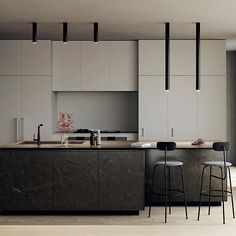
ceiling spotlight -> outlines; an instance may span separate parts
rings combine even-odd
[[[96,21],[94,24],[94,43],[98,43],[98,24]]]
[[[37,24],[38,23],[34,22],[32,24],[32,43],[35,44],[37,43]]]
[[[65,22],[63,24],[63,43],[67,43],[68,41],[68,24],[69,23]]]

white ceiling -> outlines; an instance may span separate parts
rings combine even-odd
[[[38,22],[38,39],[45,39],[60,40],[62,35],[62,27],[61,22],[69,22],[69,39],[74,40],[91,40],[93,29],[92,22],[99,22],[99,33],[100,40],[126,40],[149,39],[161,39],[164,35],[164,27],[163,22],[171,22],[171,37],[175,39],[193,39],[195,36],[195,21],[201,22],[201,34],[202,38],[207,38],[214,39],[218,38],[223,39],[236,39],[236,0],[0,0],[0,39],[31,39],[31,22]]]

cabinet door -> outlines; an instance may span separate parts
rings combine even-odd
[[[226,44],[225,40],[202,40],[201,43],[201,75],[226,75]]]
[[[81,90],[80,81],[81,66],[80,53],[80,42],[71,42],[71,41],[63,45],[63,42],[53,42],[52,45],[52,51],[53,73],[53,91],[79,91]]]
[[[139,43],[139,75],[164,75],[165,66],[165,45],[164,40],[140,40]]]
[[[22,42],[17,40],[1,40],[0,43],[0,75],[20,75],[22,74],[21,65],[22,55],[21,50]]]
[[[139,76],[139,140],[166,140],[167,136],[167,93],[164,88],[164,76]]]
[[[98,210],[98,152],[88,151],[54,151],[53,155],[54,163],[54,210],[59,211],[81,211]]]
[[[51,69],[51,43],[48,39],[47,41],[41,40],[36,43],[38,44],[32,44],[32,41],[28,40],[24,40],[23,42],[22,40],[22,74],[25,75],[50,75],[52,74]]]
[[[137,69],[138,65],[137,56],[138,52],[137,51],[137,42],[127,41],[113,41],[111,42],[110,43],[110,90],[113,91],[137,91],[138,80]]]
[[[51,76],[27,76],[22,78],[22,116],[24,119],[24,131],[25,135],[24,140],[33,140],[33,134],[37,132],[37,128],[38,124],[42,123],[44,125],[41,129],[41,134],[42,140],[51,140],[51,111],[52,107],[51,102]]]
[[[171,40],[170,61],[170,71],[171,75],[195,75],[196,73],[196,42],[193,40]]]
[[[198,98],[198,125],[197,123],[198,131],[198,137],[207,140],[226,140],[226,76],[202,76],[201,81],[201,91],[197,94]]]
[[[144,196],[145,164],[144,151],[100,151],[99,154],[99,210],[106,211],[122,211],[139,210],[144,209]]]
[[[171,76],[171,89],[168,94],[168,137],[170,140],[174,140],[178,141],[183,140],[195,140],[196,138],[196,106],[195,76]]]
[[[93,42],[81,42],[81,89],[84,91],[108,91],[109,89],[109,51],[110,47],[109,46],[109,42],[101,42],[100,40],[100,42],[96,44]]]
[[[0,176],[1,204],[1,210],[6,211],[52,211],[53,209],[52,199],[53,191],[53,187],[52,183],[53,177],[53,173],[51,153],[47,149],[46,151],[28,150],[11,150],[7,151],[1,151],[0,168],[1,172]]]
[[[0,129],[0,145],[8,144],[17,141],[17,131],[16,118],[21,118],[21,77],[19,76],[11,76],[3,77],[5,76],[0,76],[0,109],[1,113],[0,118],[1,116]]]

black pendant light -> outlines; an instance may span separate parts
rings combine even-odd
[[[32,24],[32,43],[35,44],[37,43],[37,24],[38,23],[34,22]]]
[[[196,24],[196,91],[200,91],[200,24],[198,21]]]
[[[94,22],[94,43],[98,43],[98,23],[96,22]]]
[[[170,23],[168,22],[166,23],[165,24],[165,90],[168,91],[170,90]]]
[[[68,41],[68,24],[69,23],[65,22],[63,24],[63,43],[67,43]]]

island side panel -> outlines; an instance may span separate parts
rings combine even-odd
[[[53,190],[53,170],[53,164],[50,152],[46,151],[30,150],[12,150],[4,151],[3,149],[0,153],[0,180],[1,198],[0,207],[2,211],[49,211],[53,210],[53,204],[52,200]]]
[[[199,196],[201,176],[201,172],[203,167],[202,163],[206,161],[217,161],[222,160],[222,152],[216,152],[211,149],[177,149],[173,151],[168,152],[168,160],[176,160],[184,162],[183,171],[185,184],[186,198],[188,202],[191,202],[191,204],[198,204],[199,200]],[[146,195],[146,205],[148,205],[150,200],[150,191],[151,181],[153,170],[153,164],[157,161],[164,160],[164,152],[157,150],[147,150],[146,153]],[[172,166],[171,175],[171,187],[174,188],[181,189],[181,176],[178,168]],[[156,169],[155,182],[154,187],[160,187],[164,190],[164,177],[163,166]],[[203,189],[208,189],[209,183],[209,170],[206,170],[204,180]],[[221,181],[212,178],[212,188],[217,189],[221,189]],[[164,199],[157,196],[153,196],[153,202],[158,204],[164,201]],[[183,202],[183,198],[179,196],[177,197],[172,197],[172,202]],[[214,174],[220,175],[219,168],[214,168]],[[212,198],[212,202],[218,202],[222,200],[219,198]],[[203,201],[208,202],[208,197],[203,197]]]
[[[66,150],[64,151],[56,150],[53,151],[54,169],[54,197],[53,195],[54,209],[56,211],[98,211],[98,151],[90,151]]]
[[[144,209],[144,195],[145,191],[144,187],[145,175],[145,151],[141,150],[132,150],[122,151],[116,150],[118,151],[100,151],[99,154],[99,209],[103,211],[135,211]]]

